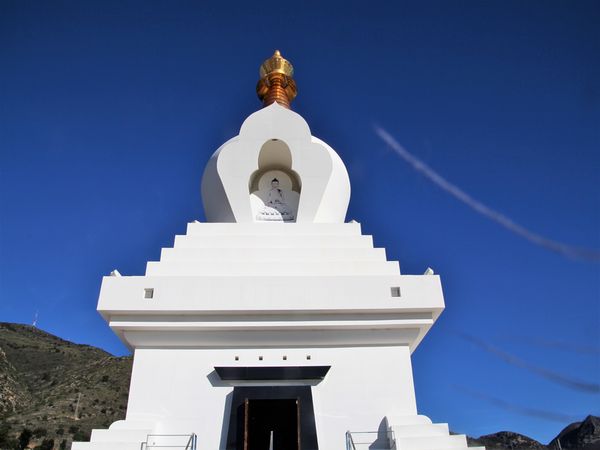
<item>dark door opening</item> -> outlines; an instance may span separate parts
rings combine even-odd
[[[270,450],[271,434],[273,437],[273,450],[300,450],[300,404],[299,399],[250,399],[246,398],[244,404],[244,450]]]
[[[229,418],[225,418],[224,426],[227,427],[227,441],[226,450],[245,450],[246,412],[246,401],[250,407],[253,401],[262,400],[281,400],[294,401],[298,398],[298,413],[300,430],[298,434],[300,442],[300,450],[319,450],[311,387],[306,385],[294,385],[290,386],[235,386],[232,395]],[[274,447],[274,450],[288,450],[281,448]],[[268,450],[268,446],[257,450]],[[291,450],[295,450],[299,447],[293,446]]]

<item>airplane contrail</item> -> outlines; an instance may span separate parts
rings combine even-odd
[[[539,418],[560,423],[568,423],[580,420],[579,416],[570,415],[527,407],[508,402],[505,400],[482,393],[459,385],[455,385],[456,389],[478,399],[483,400],[500,408],[509,411],[517,413],[522,415]]]
[[[593,393],[600,393],[600,384],[578,380],[564,375],[532,364],[524,360],[503,351],[473,336],[462,333],[455,333],[460,337],[476,345],[486,351],[497,356],[509,364],[525,369],[553,382],[578,391]]]
[[[503,340],[523,343],[523,344],[537,347],[553,349],[573,353],[578,353],[583,355],[600,356],[600,347],[592,345],[582,345],[570,342],[555,340],[548,340],[541,338],[536,338],[528,336],[517,336],[513,335],[505,337]]]
[[[374,129],[376,134],[399,156],[412,166],[413,168],[439,187],[477,212],[514,233],[537,245],[570,258],[592,261],[600,261],[600,251],[575,247],[547,238],[535,233],[516,223],[508,217],[475,199],[458,187],[447,180],[422,161],[405,149],[392,135],[382,128],[375,124]]]

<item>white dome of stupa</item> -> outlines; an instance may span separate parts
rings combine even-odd
[[[226,142],[213,154],[205,169],[202,180],[202,198],[207,222],[268,222],[272,221],[305,223],[314,222],[329,223],[344,222],[350,196],[350,182],[345,166],[338,154],[324,142],[313,136],[307,123],[301,116],[289,109],[289,104],[295,95],[295,85],[291,78],[292,66],[277,53],[261,67],[261,78],[257,89],[266,106],[248,117],[241,126],[239,135]],[[278,84],[267,85],[270,72]]]

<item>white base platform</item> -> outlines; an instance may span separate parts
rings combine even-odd
[[[485,450],[485,447],[468,447],[465,435],[450,435],[447,423],[433,424],[427,417],[419,415],[394,418],[393,425],[387,425],[387,431],[391,433],[382,432],[383,438],[371,438],[372,441],[382,442],[382,446],[375,446],[364,438],[354,444],[356,450],[477,450]],[[93,430],[90,442],[74,442],[71,450],[140,450],[142,443],[147,442],[149,435],[153,434],[152,429],[127,429],[127,421],[121,421],[112,425],[118,424],[118,428],[106,430]],[[348,450],[344,442],[344,436],[339,436],[339,445],[334,450]],[[163,438],[163,444],[177,445],[177,438]],[[202,436],[198,436],[198,450],[204,450]],[[364,436],[368,433],[356,433],[357,436]],[[166,443],[164,439],[172,439]],[[387,436],[391,437],[388,442]]]

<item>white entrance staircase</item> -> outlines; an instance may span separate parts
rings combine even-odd
[[[485,447],[468,447],[465,435],[456,435],[450,434],[447,423],[433,424],[430,419],[424,416],[413,416],[411,417],[386,418],[387,430],[370,432],[355,432],[347,431],[346,436],[346,450],[468,450],[485,450]]]

